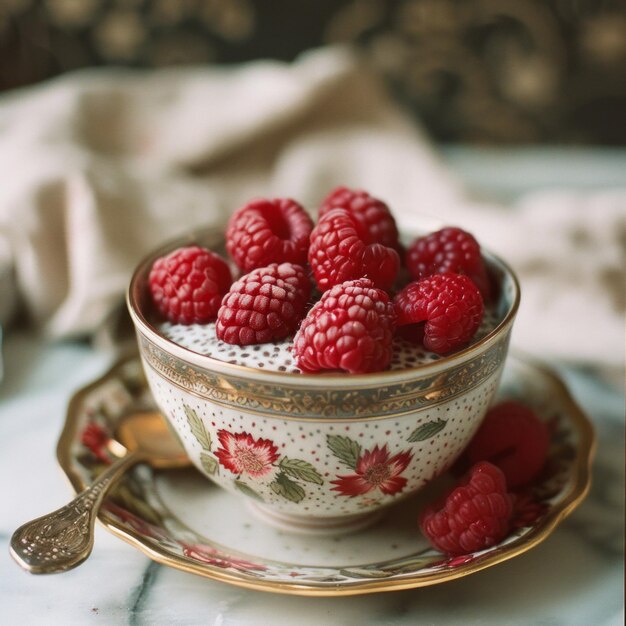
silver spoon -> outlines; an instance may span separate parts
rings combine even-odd
[[[111,488],[131,466],[144,461],[155,468],[175,468],[187,466],[190,462],[178,441],[170,432],[163,417],[157,412],[133,412],[121,419],[115,438],[110,440],[110,449],[126,453],[100,474],[96,480],[67,505],[53,512],[26,523],[15,531],[10,542],[11,555],[21,567],[33,574],[43,574],[63,572],[78,566],[87,559],[93,549],[95,520],[102,501]]]

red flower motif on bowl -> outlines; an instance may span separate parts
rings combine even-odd
[[[381,448],[377,445],[371,450],[367,450],[362,453],[357,461],[355,474],[344,476],[337,476],[336,480],[330,482],[336,486],[331,489],[338,492],[342,495],[352,497],[365,494],[375,489],[379,489],[383,494],[392,495],[402,491],[408,480],[400,475],[407,467],[412,458],[412,454],[406,450],[391,457],[386,444]]]
[[[222,429],[217,433],[221,447],[214,453],[220,464],[236,475],[246,474],[252,477],[260,477],[271,471],[272,465],[279,457],[277,447],[269,439],[255,439],[247,432],[235,433]]]

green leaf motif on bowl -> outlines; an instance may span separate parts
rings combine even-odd
[[[361,452],[361,447],[362,446],[348,437],[339,435],[327,435],[327,444],[332,453],[346,465],[350,468],[356,470],[357,465]]]
[[[305,495],[304,489],[297,483],[293,481],[282,472],[277,474],[275,480],[270,485],[271,489],[278,495],[294,503],[298,503],[304,499]]]
[[[234,483],[235,487],[243,494],[247,496],[262,502],[264,501],[261,495],[256,491],[244,482],[240,480],[235,480]]]
[[[446,427],[447,421],[439,418],[438,420],[421,425],[414,430],[408,438],[407,441],[412,443],[422,441],[424,441],[433,437]]]
[[[283,473],[297,479],[321,485],[324,483],[323,478],[313,465],[305,461],[298,459],[291,459],[285,457],[280,461],[279,466]]]
[[[203,451],[200,455],[200,460],[203,468],[209,475],[213,475],[217,472],[218,468],[218,461],[211,455]]]
[[[197,414],[195,410],[185,404],[183,404],[185,414],[191,431],[194,436],[203,449],[207,451],[211,451],[212,443],[211,437],[206,429],[201,419]]]

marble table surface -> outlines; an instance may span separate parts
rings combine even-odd
[[[233,587],[155,564],[133,548],[98,526],[93,554],[80,568],[60,575],[37,577],[22,572],[8,555],[8,541],[13,530],[22,523],[65,504],[72,492],[55,460],[55,447],[69,398],[76,389],[97,377],[111,364],[112,356],[95,351],[83,343],[46,343],[24,331],[13,330],[4,338],[4,378],[0,384],[0,529],[0,625],[168,624],[263,625],[369,625],[447,624],[612,626],[624,623],[624,390],[595,371],[553,363],[596,426],[599,444],[593,470],[593,487],[587,499],[546,541],[525,554],[487,570],[441,585],[406,591],[342,598],[311,598],[275,595]],[[467,179],[481,182],[481,161],[469,160],[463,150],[451,149],[446,158]],[[523,191],[500,180],[499,196],[507,199]],[[521,155],[512,170],[519,173],[519,159],[535,162],[536,154]],[[567,185],[573,179],[571,166],[559,183]],[[484,172],[490,169],[488,152],[483,157]]]

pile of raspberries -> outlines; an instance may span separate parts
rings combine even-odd
[[[457,465],[470,467],[457,484],[437,501],[426,506],[420,514],[419,522],[422,532],[434,547],[451,556],[459,556],[479,551],[496,545],[509,535],[512,529],[533,524],[544,513],[544,507],[532,497],[532,485],[541,475],[546,465],[550,444],[550,432],[546,423],[529,407],[517,401],[509,400],[498,404],[489,410],[478,431],[470,442]]]
[[[342,370],[355,374],[386,370],[392,359],[392,340],[396,333],[438,354],[446,354],[467,345],[479,327],[492,289],[477,241],[471,234],[452,226],[416,239],[405,252],[399,241],[397,225],[387,205],[366,192],[340,187],[329,194],[320,207],[317,225],[299,204],[292,199],[254,200],[234,213],[226,229],[226,249],[242,275],[234,282],[228,263],[216,253],[198,246],[180,248],[154,262],[148,281],[155,307],[173,324],[203,324],[216,321],[216,337],[229,344],[246,345],[279,341],[294,335],[293,352],[301,371]],[[548,455],[549,429],[528,407],[510,400],[491,409],[461,458],[469,469],[453,489],[423,510],[419,521],[422,531],[434,547],[453,557],[485,549],[504,539],[524,512],[523,490],[540,474]]]
[[[393,336],[397,333],[437,354],[451,353],[467,344],[481,324],[485,300],[489,297],[490,283],[477,240],[470,234],[456,227],[448,227],[415,240],[405,252],[400,243],[396,224],[388,205],[364,191],[341,187],[331,192],[322,203],[316,225],[301,205],[291,199],[253,200],[233,214],[226,229],[226,249],[242,275],[234,282],[228,263],[214,252],[198,246],[182,247],[155,261],[149,275],[149,285],[155,307],[173,324],[202,324],[216,321],[216,336],[228,344],[245,345],[279,341],[294,335],[293,351],[297,365],[302,371],[341,370],[355,374],[386,370],[391,362]]]

